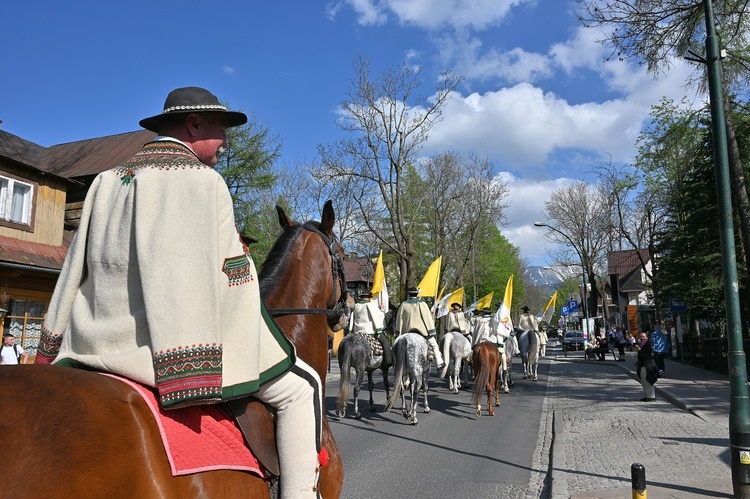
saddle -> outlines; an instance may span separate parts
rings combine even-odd
[[[225,402],[225,406],[235,418],[243,434],[248,445],[260,463],[270,475],[277,478],[280,474],[280,467],[276,442],[275,411],[258,400],[251,397],[246,397]]]
[[[383,348],[381,343],[373,336],[369,334],[361,332],[356,333],[365,338],[368,342],[370,346],[373,357],[382,356],[383,354]]]

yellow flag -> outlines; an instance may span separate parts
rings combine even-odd
[[[450,310],[450,305],[453,303],[458,303],[463,305],[464,288],[462,287],[458,289],[442,298],[438,298],[434,306],[434,312],[437,318],[447,315]]]
[[[381,249],[376,265],[374,273],[373,282],[371,290],[371,294],[374,296],[378,294],[382,290],[385,279],[383,263],[382,258],[382,249]]]
[[[494,292],[492,292],[487,295],[483,297],[478,301],[476,305],[476,309],[481,311],[485,308],[489,308],[491,305]]]
[[[557,294],[557,290],[551,298],[544,308],[542,312],[538,318],[538,321],[542,322],[543,321],[549,323],[555,310]]]
[[[386,283],[382,255],[382,249],[380,252],[376,265],[371,292],[374,300],[383,312],[389,312],[389,295]]]
[[[423,297],[433,297],[437,296],[440,275],[440,271],[442,256],[440,256],[431,264],[422,280],[417,287],[419,291],[418,296]]]

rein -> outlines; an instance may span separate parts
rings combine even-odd
[[[332,276],[334,284],[327,308],[271,308],[267,310],[272,317],[277,317],[287,315],[323,315],[340,317],[346,313],[347,288],[343,263],[338,253],[335,249],[335,238],[331,238],[322,232],[310,222],[303,224],[303,228],[317,234],[321,237],[328,248],[332,261]],[[341,292],[339,299],[334,304],[336,284],[338,281]]]

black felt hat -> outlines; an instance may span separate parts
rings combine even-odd
[[[527,312],[531,309],[527,306],[525,304],[522,308],[521,306],[521,310],[524,310],[522,311]]]
[[[417,296],[419,292],[418,289],[412,286],[408,288],[407,293],[408,296]]]
[[[199,87],[183,87],[171,91],[165,101],[162,113],[142,120],[138,123],[145,129],[158,133],[161,123],[167,118],[174,115],[183,114],[211,112],[225,114],[229,128],[247,123],[247,117],[243,112],[231,111],[221,104],[216,96],[207,90]]]

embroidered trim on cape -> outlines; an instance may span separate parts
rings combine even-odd
[[[229,286],[237,286],[254,280],[254,277],[251,272],[248,256],[243,254],[243,255],[225,259],[222,270],[229,278]]]
[[[140,169],[155,169],[168,171],[172,170],[199,169],[210,168],[198,160],[194,153],[184,146],[171,141],[156,141],[144,145],[143,149],[132,158],[123,164],[111,170],[121,177],[123,187],[129,184]]]
[[[189,347],[179,347],[158,352],[153,354],[153,361],[161,406],[165,408],[221,402],[222,384],[222,346],[217,344],[207,345],[200,345]]]
[[[50,364],[57,356],[59,352],[63,338],[62,334],[57,334],[53,332],[45,327],[43,327],[35,359],[35,364]]]

